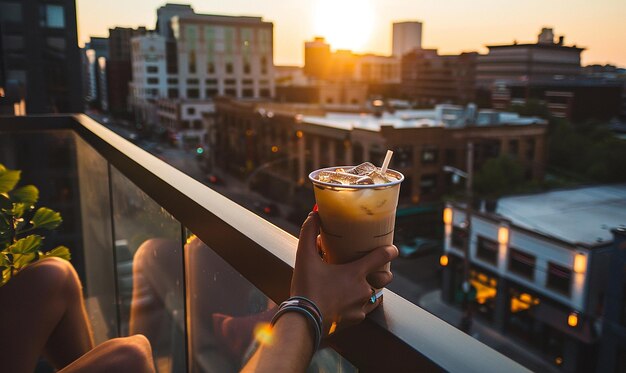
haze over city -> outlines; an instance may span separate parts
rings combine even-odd
[[[265,20],[274,22],[274,58],[277,65],[303,65],[303,42],[317,36],[324,36],[334,49],[350,49],[356,52],[369,52],[388,55],[391,50],[391,22],[416,19],[424,22],[423,40],[425,48],[438,48],[440,53],[458,53],[464,51],[486,52],[485,45],[510,43],[515,40],[519,42],[534,42],[538,31],[543,27],[554,27],[556,35],[565,35],[565,44],[588,48],[582,53],[582,64],[612,64],[626,67],[626,50],[618,39],[626,36],[626,23],[622,22],[626,10],[626,1],[604,0],[594,1],[532,0],[521,2],[489,0],[464,1],[460,0],[435,1],[431,0],[410,1],[406,0],[291,0],[268,0],[261,2],[246,0],[232,0],[225,2],[195,0],[180,2],[192,5],[198,13],[263,16]],[[135,27],[141,25],[153,28],[156,20],[156,8],[165,4],[164,0],[141,0],[137,1],[111,0],[104,2],[89,0],[77,0],[79,43],[83,44],[91,36],[108,36],[108,28],[119,26]]]

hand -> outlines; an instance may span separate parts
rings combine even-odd
[[[336,322],[339,329],[361,322],[370,311],[374,310],[382,301],[381,297],[373,304],[369,303],[373,288],[382,288],[392,281],[392,274],[387,271],[379,271],[382,266],[398,256],[398,249],[393,245],[380,247],[354,262],[339,265],[324,263],[319,254],[318,240],[319,226],[319,218],[317,212],[311,212],[301,228],[295,267],[291,285],[291,296],[304,296],[313,301],[320,309],[323,319],[323,336],[328,335],[332,323]]]

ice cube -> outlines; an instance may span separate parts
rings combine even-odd
[[[383,184],[391,182],[390,178],[383,174],[377,170],[376,170],[369,173],[368,176],[372,179],[375,184]]]
[[[346,171],[349,172],[347,173],[363,176],[370,174],[373,171],[377,170],[377,167],[373,164],[369,162],[365,162],[363,163],[358,165]]]
[[[336,183],[340,183],[344,185],[357,185],[374,184],[373,180],[368,176],[361,176],[347,173],[326,171],[321,171],[318,175],[318,180],[325,182]]]

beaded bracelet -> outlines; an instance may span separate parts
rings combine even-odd
[[[316,351],[321,343],[322,333],[322,317],[318,307],[310,299],[295,296],[290,298],[281,304],[277,312],[272,319],[271,324],[273,326],[281,316],[288,312],[297,312],[303,314],[308,320],[314,331],[315,339],[314,351]]]

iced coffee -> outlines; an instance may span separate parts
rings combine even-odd
[[[325,260],[330,263],[346,263],[359,258],[375,248],[392,244],[400,185],[404,178],[402,174],[393,170],[382,170],[371,163],[367,162],[357,166],[349,167],[331,167],[312,172],[309,177],[312,181],[321,224],[321,241]]]

